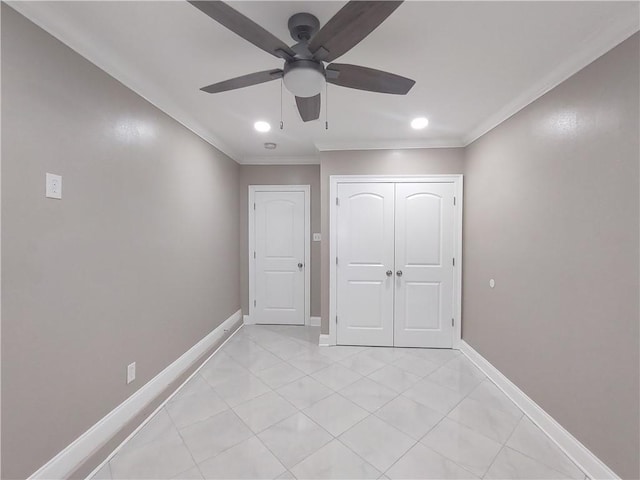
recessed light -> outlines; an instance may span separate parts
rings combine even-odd
[[[414,129],[423,129],[428,126],[429,122],[427,118],[423,117],[416,117],[418,118],[414,118],[411,122],[411,127]]]
[[[267,143],[264,143],[264,148],[267,149],[272,150],[276,149],[277,145],[276,143],[269,142],[265,142]]]
[[[258,132],[266,132],[270,131],[271,127],[269,123],[264,121],[259,121],[255,122],[254,127]]]

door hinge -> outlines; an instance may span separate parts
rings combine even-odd
[[[254,303],[254,308],[256,305],[256,300],[254,300],[253,305]]]
[[[253,209],[256,210],[256,204],[254,201],[253,205]]]
[[[338,317],[336,314],[336,325],[338,322]]]
[[[453,258],[452,261],[453,266],[455,266],[455,258]]]
[[[338,257],[336,257],[336,262],[335,262],[337,266],[338,264]]]
[[[336,197],[336,205],[339,206],[339,199],[340,198]]]
[[[453,204],[455,207],[456,203],[456,198],[454,195],[453,200]]]
[[[253,258],[256,259],[256,251],[254,251],[253,254]]]
[[[452,318],[451,322],[452,328],[454,325],[454,318]]]

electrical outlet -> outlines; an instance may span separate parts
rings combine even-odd
[[[313,233],[313,240],[314,242],[318,242],[321,241],[321,234],[319,233]]]
[[[136,363],[134,362],[127,366],[127,384],[129,384],[135,380],[136,376]]]
[[[46,190],[45,195],[47,198],[60,199],[62,198],[62,176],[49,173],[46,173]]]

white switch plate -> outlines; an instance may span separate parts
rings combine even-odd
[[[313,240],[314,242],[318,242],[321,241],[321,234],[319,233],[313,233]]]
[[[50,173],[46,173],[46,198],[61,199],[62,197],[62,176],[53,174]]]
[[[489,283],[490,288],[494,288],[495,286],[495,280],[490,278]]]
[[[136,374],[136,363],[134,362],[127,366],[127,384],[129,384],[135,380]]]

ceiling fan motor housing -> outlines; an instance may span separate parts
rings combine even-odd
[[[292,38],[297,42],[307,42],[318,32],[320,24],[318,19],[314,15],[307,13],[297,13],[290,17],[288,21],[288,27]]]

